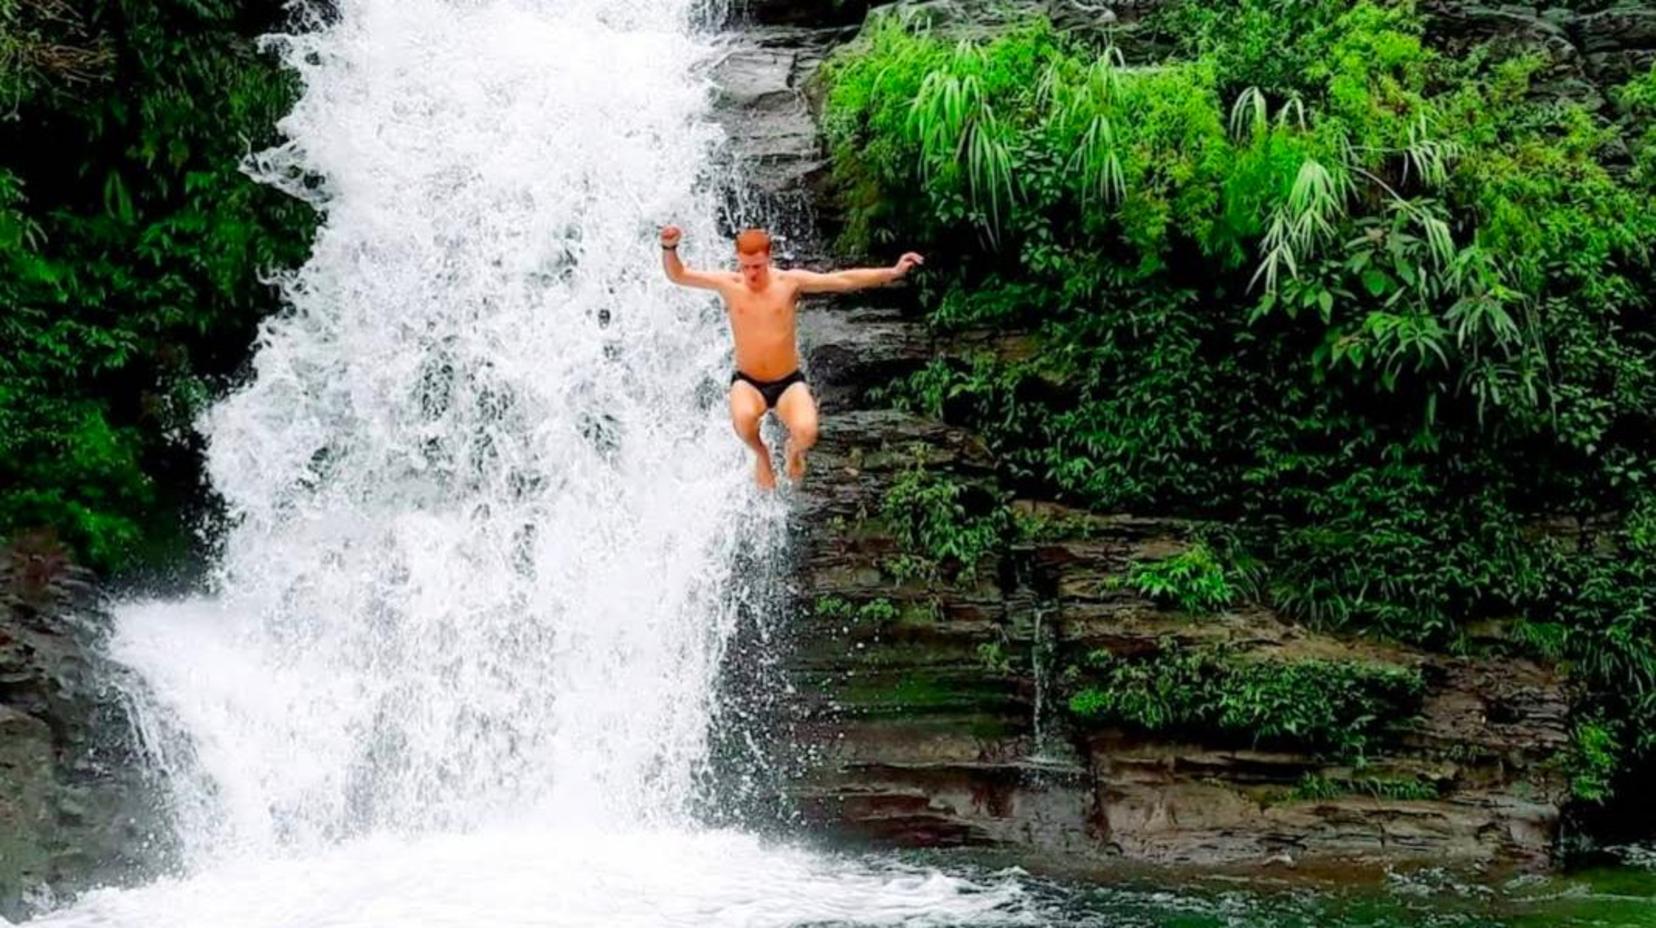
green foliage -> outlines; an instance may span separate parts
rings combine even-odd
[[[1649,71],[1623,85],[1615,95],[1617,103],[1622,112],[1627,138],[1634,160],[1636,178],[1648,190],[1656,188],[1656,61]]]
[[[1614,731],[1600,720],[1583,720],[1574,727],[1569,771],[1571,791],[1576,798],[1586,802],[1601,803],[1613,794],[1613,778],[1620,765],[1621,744]]]
[[[1183,58],[1211,60],[1228,96],[1235,96],[1248,87],[1262,87],[1278,98],[1317,93],[1320,73],[1326,71],[1330,33],[1345,5],[1313,0],[1220,0],[1216,2],[1171,4],[1154,13],[1149,24],[1175,43]]]
[[[827,65],[826,119],[851,251],[894,242],[957,258],[929,263],[922,284],[939,330],[999,328],[1038,350],[936,361],[888,392],[893,402],[976,430],[988,440],[1016,492],[1092,508],[1185,515],[1240,526],[1247,552],[1271,567],[1263,598],[1303,621],[1443,648],[1465,648],[1470,623],[1518,618],[1511,648],[1557,659],[1583,684],[1580,712],[1626,726],[1618,777],[1656,759],[1656,723],[1656,317],[1650,256],[1656,252],[1656,68],[1612,92],[1614,119],[1533,93],[1541,59],[1490,47],[1454,60],[1431,48],[1413,4],[1303,0],[1186,0],[1159,8],[1151,23],[1175,54],[1162,62],[1128,62],[1117,49],[1087,47],[1042,22],[957,45],[885,20]],[[1577,539],[1536,530],[1566,514],[1592,515],[1596,529]]]
[[[997,641],[981,644],[977,649],[977,654],[985,669],[993,673],[1007,674],[1011,672],[1011,659],[1002,643]]]
[[[90,28],[84,10],[63,0],[0,0],[0,115],[9,114],[23,102],[39,96],[65,92],[110,79],[114,59],[106,36]]]
[[[1267,743],[1293,744],[1358,757],[1395,722],[1415,715],[1425,685],[1417,670],[1351,661],[1259,659],[1206,648],[1188,648],[1167,644],[1151,657],[1119,658],[1100,651],[1090,656],[1082,673],[1083,685],[1068,699],[1071,711],[1084,719],[1137,726],[1152,731],[1186,731],[1220,733]]]
[[[914,462],[895,479],[885,495],[881,514],[893,531],[907,556],[894,561],[895,573],[901,578],[926,575],[945,567],[955,576],[974,576],[981,560],[1001,548],[1010,531],[1010,516],[1000,498],[978,491],[925,467],[923,455],[917,453]]]
[[[855,605],[842,597],[830,595],[818,597],[813,606],[813,613],[817,618],[833,621],[849,621],[877,625],[887,624],[898,619],[901,612],[889,599],[879,598]]]
[[[1013,512],[1013,534],[1018,541],[1029,542],[1057,541],[1089,538],[1095,534],[1096,526],[1084,513],[1065,513],[1055,514],[1045,511],[1026,509],[1018,509]]]
[[[193,420],[209,396],[244,358],[258,320],[275,306],[275,296],[260,276],[302,260],[313,221],[309,208],[245,177],[239,165],[249,150],[276,142],[274,125],[293,100],[293,82],[253,48],[253,38],[274,25],[278,10],[225,0],[48,4],[0,0],[0,108],[16,110],[0,127],[0,383],[0,537],[34,526],[51,526],[94,567],[112,570],[175,559],[203,499]]]
[[[854,612],[852,605],[841,596],[819,596],[813,606],[813,613],[818,618],[830,620],[841,620],[850,618]]]
[[[1330,778],[1307,773],[1286,797],[1287,801],[1324,801],[1356,796],[1367,796],[1384,800],[1407,801],[1431,801],[1439,798],[1440,790],[1436,784],[1422,779],[1386,779],[1374,777],[1358,778]]]
[[[877,624],[882,624],[895,621],[899,616],[899,610],[891,601],[883,598],[877,598],[859,606],[856,613],[859,619],[866,622]]]
[[[1228,579],[1224,567],[1206,543],[1198,541],[1181,553],[1158,561],[1131,563],[1126,579],[1126,584],[1151,599],[1190,614],[1208,613],[1228,608],[1238,596]]]
[[[1484,602],[1507,604],[1533,600],[1545,586],[1541,552],[1526,541],[1521,516],[1507,505],[1519,490],[1500,486],[1467,487],[1426,465],[1399,458],[1397,463],[1354,470],[1337,481],[1310,491],[1291,485],[1283,490],[1297,524],[1283,527],[1274,537],[1269,559],[1277,566],[1272,594],[1278,606],[1327,626],[1376,630],[1389,637],[1425,644],[1453,642],[1458,623],[1481,615]]]
[[[1001,259],[1021,266],[1021,276],[993,266],[985,282],[1007,288],[1047,279],[1073,302],[1094,302],[1104,284],[1162,272],[1174,248],[1190,247],[1220,270],[1236,270],[1250,249],[1258,255],[1253,271],[1224,280],[1233,297],[1251,293],[1250,322],[1279,317],[1294,330],[1315,319],[1308,361],[1317,377],[1354,377],[1372,388],[1471,398],[1479,415],[1500,407],[1538,427],[1562,398],[1546,370],[1554,338],[1568,333],[1541,304],[1549,290],[1591,287],[1599,296],[1632,297],[1618,281],[1595,281],[1589,272],[1640,258],[1656,226],[1639,194],[1617,183],[1592,157],[1609,138],[1579,110],[1537,111],[1518,96],[1534,65],[1519,60],[1485,75],[1463,75],[1422,45],[1412,10],[1365,4],[1296,21],[1295,40],[1317,49],[1302,95],[1274,108],[1268,101],[1280,89],[1249,87],[1226,109],[1219,95],[1223,53],[1147,68],[1125,68],[1116,54],[1082,54],[1041,23],[972,46],[908,33],[888,18],[870,32],[864,52],[830,66],[829,126],[841,184],[866,193],[850,202],[852,245],[907,233],[962,245],[949,228],[974,224]],[[1137,263],[1088,260],[1114,240],[1138,255]],[[1240,5],[1279,20],[1306,3],[1264,2]],[[1234,49],[1239,39],[1228,26],[1194,43]],[[1552,254],[1568,259],[1556,288],[1545,286]],[[943,300],[950,311],[984,312],[981,301]],[[916,194],[930,203],[930,215],[911,216]]]

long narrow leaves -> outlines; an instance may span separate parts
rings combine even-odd
[[[1240,94],[1232,107],[1230,115],[1230,131],[1232,136],[1240,141],[1257,136],[1268,124],[1267,105],[1263,93],[1256,87],[1249,87]]]
[[[1264,256],[1249,286],[1255,286],[1263,277],[1266,293],[1276,293],[1281,270],[1286,269],[1290,275],[1297,275],[1300,260],[1313,254],[1319,244],[1334,234],[1336,221],[1343,215],[1350,184],[1343,170],[1331,170],[1314,158],[1307,158],[1300,166],[1286,201],[1274,209],[1263,243]]]
[[[1004,218],[1017,195],[1010,128],[998,119],[979,75],[972,71],[982,63],[980,53],[966,45],[955,54],[952,68],[928,74],[910,109],[909,131],[920,143],[922,177],[929,182],[957,184],[963,171],[971,202],[987,211],[987,232],[992,241],[998,239]]]

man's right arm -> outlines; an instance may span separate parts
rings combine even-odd
[[[827,273],[820,273],[803,270],[791,270],[786,273],[796,282],[803,293],[845,293],[888,284],[903,278],[916,266],[923,264],[923,258],[919,254],[911,252],[903,255],[896,265],[890,268],[856,268]]]
[[[674,226],[667,226],[662,231],[661,237],[663,268],[668,278],[675,283],[684,286],[702,289],[721,290],[729,281],[730,275],[693,270],[685,266],[679,258],[676,251],[681,235],[680,230]]]

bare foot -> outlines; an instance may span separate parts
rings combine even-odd
[[[760,488],[764,490],[773,490],[776,485],[776,479],[768,453],[756,454],[756,479]]]
[[[790,442],[785,448],[786,456],[786,472],[791,481],[799,481],[805,473],[805,453],[795,448]]]

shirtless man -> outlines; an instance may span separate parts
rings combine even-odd
[[[806,453],[818,437],[818,420],[815,402],[799,369],[796,318],[797,299],[801,294],[831,292],[842,293],[888,284],[903,277],[923,259],[916,253],[907,253],[891,268],[848,269],[830,273],[772,268],[770,235],[759,229],[747,229],[735,239],[739,271],[698,271],[684,267],[676,253],[682,230],[669,225],[661,230],[664,269],[669,279],[680,285],[718,291],[726,303],[735,345],[735,368],[729,393],[731,417],[736,432],[756,454],[756,478],[761,489],[773,489],[776,481],[768,451],[760,438],[760,420],[772,406],[790,433],[785,449],[787,475],[797,482],[804,474]]]

